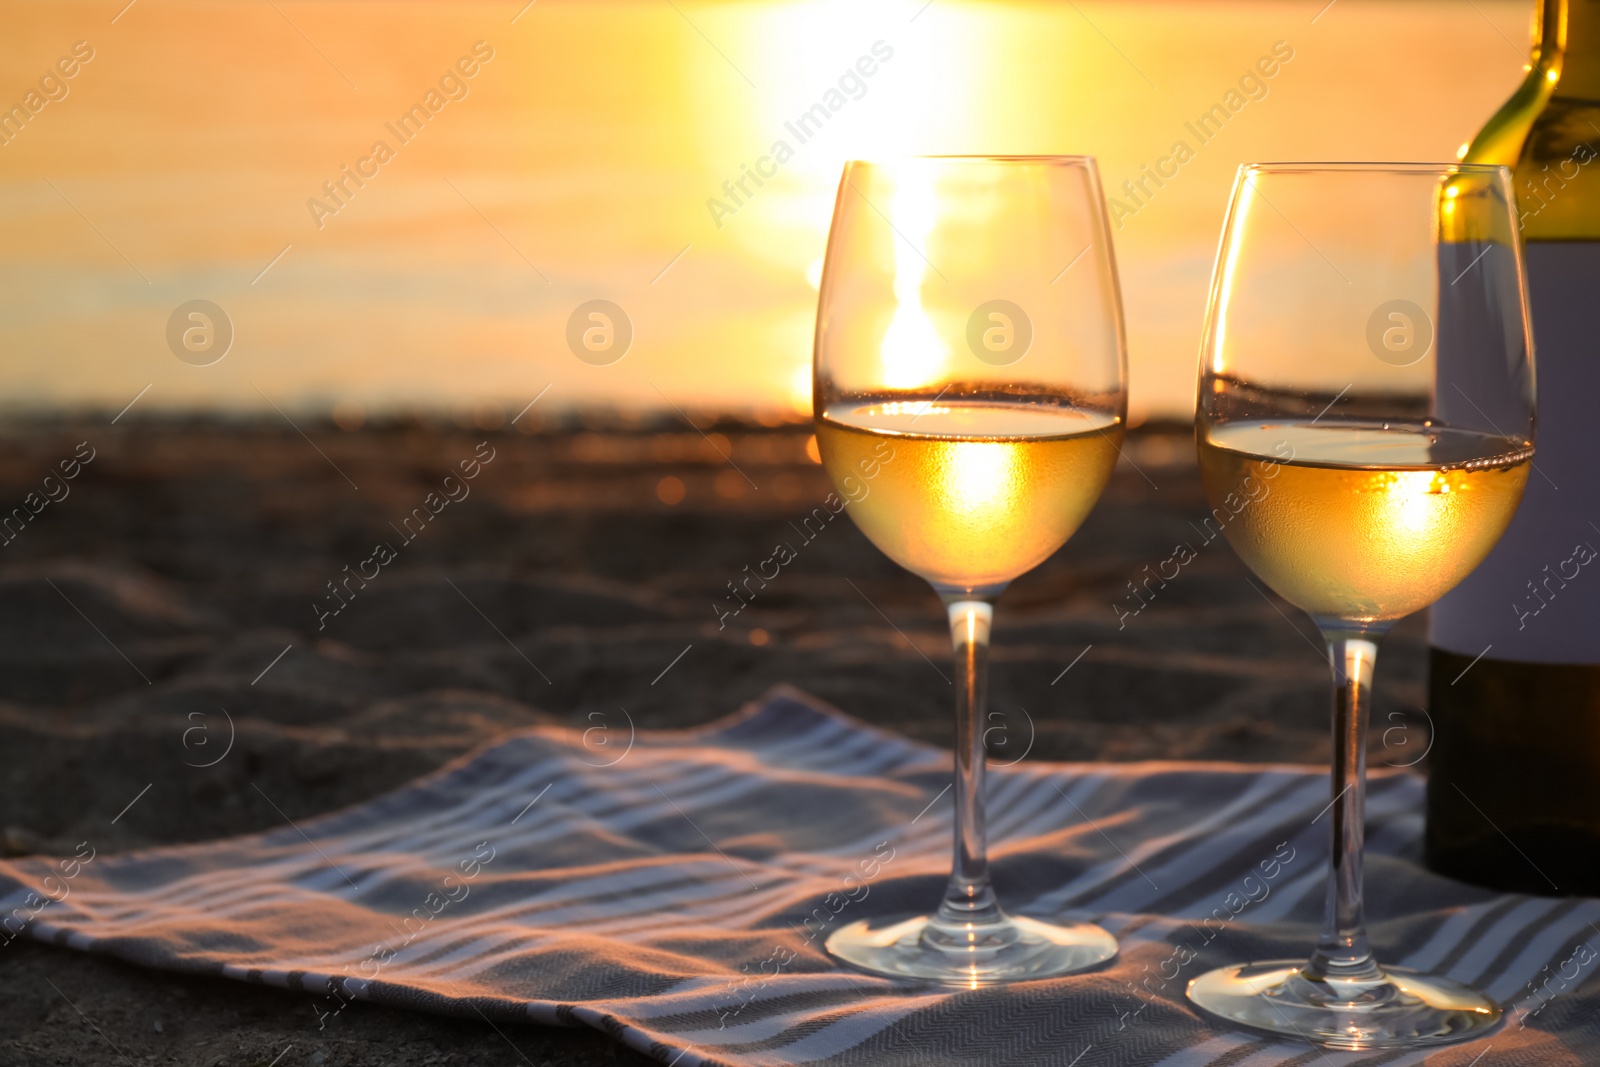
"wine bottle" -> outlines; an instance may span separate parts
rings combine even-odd
[[[1430,620],[1429,704],[1432,723],[1425,846],[1427,865],[1441,873],[1490,888],[1553,895],[1600,895],[1600,551],[1600,424],[1592,413],[1600,397],[1600,0],[1541,0],[1535,10],[1533,47],[1525,81],[1464,151],[1465,161],[1512,166],[1526,257],[1539,393],[1536,455],[1521,506],[1502,539],[1476,571],[1433,607]]]

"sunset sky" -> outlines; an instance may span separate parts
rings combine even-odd
[[[548,386],[548,405],[806,411],[815,286],[842,160],[931,153],[1084,153],[1098,156],[1112,205],[1129,331],[1134,416],[1187,413],[1212,255],[1236,164],[1260,159],[1450,159],[1521,77],[1529,5],[1501,0],[993,3],[922,0],[700,3],[677,0],[434,2],[151,0],[0,4],[0,105],[41,103],[0,148],[0,387],[9,408],[121,407],[143,390],[147,408],[311,411],[500,405],[513,412]],[[621,306],[634,329],[626,357],[603,366],[576,359],[565,339],[573,309],[596,298]],[[235,335],[225,358],[194,366],[169,351],[168,322],[179,305],[201,298],[224,309]],[[1230,119],[1203,143],[1191,125],[1219,103]],[[416,105],[428,119],[419,133],[397,124]],[[58,67],[82,41],[93,58]],[[799,123],[819,103],[829,117]],[[1157,189],[1142,166],[1168,174]],[[1122,184],[1144,181],[1137,201]]]

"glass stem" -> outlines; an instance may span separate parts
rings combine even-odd
[[[986,708],[989,642],[993,610],[992,600],[973,598],[946,598],[946,603],[953,643],[956,672],[956,732],[954,752],[954,840],[952,874],[937,916],[944,923],[965,925],[999,922],[1002,916],[989,880],[984,791],[985,763],[982,722]]]
[[[1331,790],[1334,797],[1325,815],[1330,818],[1331,859],[1323,928],[1317,947],[1303,973],[1311,981],[1380,982],[1384,977],[1370,950],[1364,922],[1363,873],[1366,741],[1377,640],[1382,633],[1365,630],[1325,629],[1334,686]]]

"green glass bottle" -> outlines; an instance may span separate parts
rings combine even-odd
[[[1532,53],[1525,80],[1464,151],[1464,159],[1513,168],[1525,249],[1536,353],[1539,401],[1535,470],[1518,514],[1495,550],[1471,576],[1434,606],[1430,619],[1429,707],[1434,733],[1430,756],[1425,860],[1440,873],[1484,886],[1531,893],[1600,895],[1600,551],[1600,292],[1600,0],[1542,0],[1535,12]]]

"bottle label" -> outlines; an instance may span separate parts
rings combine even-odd
[[[1535,344],[1538,403],[1534,465],[1520,507],[1504,535],[1480,566],[1430,610],[1430,644],[1460,655],[1532,663],[1600,664],[1600,417],[1600,242],[1530,242],[1525,249]]]

